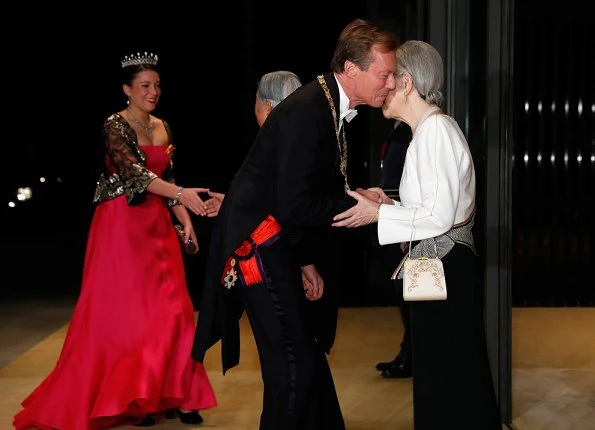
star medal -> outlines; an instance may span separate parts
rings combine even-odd
[[[226,266],[224,281],[224,285],[228,290],[233,286],[234,286],[238,278],[237,273],[234,267],[236,263],[236,261],[234,258],[230,258],[227,263]]]

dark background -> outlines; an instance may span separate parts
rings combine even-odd
[[[281,2],[249,1],[236,5],[224,4],[187,6],[167,9],[143,7],[116,7],[61,11],[55,8],[27,10],[23,7],[4,17],[16,31],[3,27],[1,36],[3,41],[6,122],[0,155],[3,162],[2,178],[0,182],[2,251],[8,256],[1,260],[4,274],[0,292],[5,297],[37,297],[41,295],[78,294],[88,229],[93,212],[92,197],[102,160],[101,126],[108,115],[124,108],[126,99],[119,83],[120,60],[127,54],[146,51],[158,53],[163,93],[155,114],[171,123],[176,149],[178,183],[225,192],[231,178],[243,159],[258,129],[253,111],[256,83],[263,73],[282,68],[297,73],[304,83],[329,70],[336,39],[344,26],[354,18],[368,16],[366,2],[302,2],[295,8]],[[357,119],[349,125],[351,155],[350,178],[351,185],[368,186],[371,168],[365,163],[372,144],[378,149],[383,141],[368,142],[371,117],[382,114],[363,107]],[[202,271],[212,220],[193,217],[203,253],[186,259],[189,288],[195,302],[199,295]],[[364,275],[360,249],[350,254],[358,264],[348,276],[350,282],[345,295],[346,304],[360,303],[362,298],[351,295],[349,291],[360,291]],[[34,198],[24,202],[16,202],[15,195],[17,187],[31,186]],[[368,242],[367,233],[361,231],[354,240]],[[391,300],[393,293],[387,289],[383,294]],[[15,208],[7,207],[10,200],[17,203]],[[387,1],[388,9],[397,5]]]
[[[1,29],[4,127],[0,143],[0,252],[0,300],[78,294],[87,233],[93,211],[92,198],[100,160],[100,128],[107,115],[126,106],[118,80],[120,58],[132,52],[151,51],[159,54],[163,92],[156,114],[169,122],[173,127],[181,183],[224,191],[258,131],[253,111],[256,82],[263,73],[277,69],[292,69],[305,82],[327,71],[338,32],[354,17],[375,17],[392,26],[403,41],[412,38],[430,41],[445,59],[447,112],[455,117],[468,137],[478,176],[476,235],[486,275],[486,324],[491,362],[505,422],[511,419],[510,306],[595,306],[593,206],[595,178],[595,30],[588,2],[573,0],[559,2],[536,0],[431,0],[301,1],[297,3],[252,0],[235,3],[224,2],[187,4],[172,2],[155,7],[147,3],[68,6],[13,3],[3,11]],[[351,259],[343,288],[343,305],[391,305],[395,299],[378,264],[369,232],[362,231],[345,250]],[[391,126],[377,111],[364,108],[350,125],[350,178],[357,185],[376,184],[379,149]],[[205,253],[187,259],[188,286],[195,301],[199,297]],[[12,209],[7,206],[19,186],[32,186],[34,198]],[[208,243],[210,220],[196,218],[195,223],[204,252]],[[556,101],[556,113],[546,108]],[[569,102],[568,114],[559,108]],[[40,184],[41,174],[49,180]],[[579,99],[584,109],[578,113]]]
[[[487,201],[493,200],[485,185],[510,180],[510,215],[500,227],[506,230],[497,247],[509,253],[511,261],[499,261],[497,265],[509,275],[515,306],[594,306],[593,257],[595,230],[592,225],[595,161],[595,123],[593,78],[595,74],[595,30],[583,2],[572,0],[563,5],[533,0],[502,1],[376,0],[347,2],[302,0],[298,3],[250,0],[233,4],[225,2],[152,6],[145,4],[71,6],[14,4],[4,13],[1,27],[4,126],[0,146],[0,181],[1,297],[78,294],[87,233],[93,210],[92,197],[101,161],[101,126],[108,115],[125,107],[125,97],[117,80],[122,56],[145,50],[159,54],[163,93],[155,114],[168,121],[174,131],[179,183],[224,191],[250,146],[258,129],[253,112],[256,83],[262,74],[277,69],[293,70],[305,83],[328,70],[336,39],[344,26],[355,17],[367,17],[394,29],[402,41],[413,38],[431,41],[443,54],[447,76],[446,101],[454,101],[451,113],[467,135],[475,158],[478,183],[476,234],[480,256],[496,239],[485,226]],[[386,267],[375,265],[379,257],[372,230],[354,231],[346,247],[349,269],[344,283],[344,305],[394,304],[394,296],[386,281]],[[357,118],[348,125],[350,185],[365,186],[378,184],[379,150],[392,125],[378,110],[361,107]],[[491,23],[489,11],[499,4],[511,6],[512,34],[501,35],[513,55],[510,70],[496,70],[497,77],[487,75],[489,43],[499,28]],[[194,218],[203,252],[187,259],[188,285],[193,298],[198,298],[212,220]],[[501,155],[488,148],[488,137],[496,132],[485,128],[497,110],[510,121],[501,127],[506,148]],[[33,188],[33,198],[10,209],[7,204],[22,185]],[[504,83],[497,107],[486,101],[494,78]],[[486,165],[499,163],[498,177],[488,177]],[[557,101],[558,111],[537,110],[538,102],[546,106]],[[561,108],[567,100],[572,108],[567,115]],[[575,108],[579,99],[585,108],[580,115]],[[548,154],[554,154],[556,161],[548,163]]]

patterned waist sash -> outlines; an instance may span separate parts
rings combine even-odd
[[[447,232],[438,236],[422,240],[415,246],[411,250],[410,256],[407,252],[403,260],[407,258],[416,259],[421,257],[432,258],[442,258],[447,255],[456,243],[462,244],[468,246],[477,255],[474,245],[474,240],[472,230],[474,223],[475,210],[470,217],[465,221],[455,225]],[[403,274],[402,263],[397,277],[402,280]]]
[[[260,257],[257,251],[258,247],[268,246],[277,240],[280,235],[281,227],[275,219],[269,215],[261,223],[252,233],[232,254],[227,261],[222,275],[221,282],[225,288],[230,289],[239,277],[244,286],[251,286],[262,282],[265,274]]]

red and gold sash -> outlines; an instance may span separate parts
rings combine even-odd
[[[268,246],[278,239],[281,227],[275,219],[269,215],[261,223],[252,233],[247,240],[244,240],[228,259],[221,279],[223,286],[228,289],[231,288],[239,277],[243,285],[248,286],[255,285],[262,282],[265,275],[260,258],[257,252],[257,247]]]

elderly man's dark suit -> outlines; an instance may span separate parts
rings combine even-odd
[[[226,194],[213,228],[192,358],[202,362],[206,351],[221,338],[223,369],[224,373],[239,363],[239,318],[245,308],[251,324],[259,352],[265,387],[260,429],[323,429],[328,430],[343,429],[344,425],[325,353],[329,351],[334,341],[337,316],[337,298],[340,242],[335,237],[341,230],[331,228],[332,217],[354,205],[356,201],[344,193],[344,179],[340,171],[337,140],[332,112],[320,82],[314,80],[295,91],[274,109],[260,129],[254,144]],[[246,287],[237,282],[229,291],[221,285],[221,278],[226,260],[268,215],[274,216],[282,228],[280,238],[271,245],[257,248],[267,276],[264,283]],[[324,297],[318,302],[306,301],[302,285],[300,266],[315,263],[325,282]],[[324,76],[339,116],[339,91],[333,73]]]

